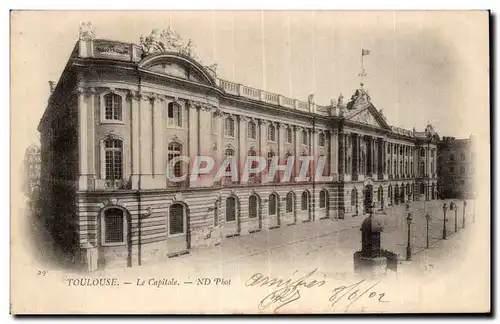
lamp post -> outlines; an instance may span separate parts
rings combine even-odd
[[[407,221],[408,239],[407,243],[406,256],[406,261],[411,261],[411,224],[412,218],[411,214],[409,210],[409,205],[407,202],[406,206],[407,214],[408,215],[406,219]]]
[[[463,217],[462,228],[465,228],[465,215],[467,203],[467,202],[464,198],[463,203]]]
[[[455,228],[455,232],[457,232],[458,228],[457,223],[457,211],[458,211],[456,206],[457,205],[452,202],[450,205],[450,210],[454,210],[455,218],[455,225],[454,223]],[[452,209],[451,204],[453,204],[453,208]]]
[[[429,246],[429,222],[431,218],[431,217],[427,212],[425,216],[426,220],[426,247],[428,250]]]
[[[446,240],[447,233],[446,228],[446,215],[447,207],[446,203],[444,203],[442,208],[443,210],[443,231],[442,236],[443,240]]]

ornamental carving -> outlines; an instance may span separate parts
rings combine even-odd
[[[79,31],[79,39],[83,41],[91,41],[95,39],[95,35],[91,22],[83,22],[80,24]]]
[[[367,110],[365,110],[365,111],[358,114],[351,118],[351,120],[357,122],[361,123],[366,124],[377,127],[380,127],[379,123],[376,120],[371,113]]]
[[[143,53],[143,57],[154,53],[165,52],[173,52],[192,58],[200,64],[203,65],[201,60],[196,53],[195,46],[190,38],[185,45],[180,35],[172,30],[170,25],[167,30],[160,31],[157,29],[153,29],[149,36],[140,36],[140,43]],[[216,78],[217,72],[217,64],[203,66],[213,78]]]

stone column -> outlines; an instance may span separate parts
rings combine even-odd
[[[141,96],[139,92],[131,90],[128,97],[131,103],[131,134],[130,138],[132,139],[131,148],[131,166],[132,170],[131,181],[131,188],[135,190],[139,189],[140,163],[140,153],[139,140],[140,136],[139,132],[140,126],[140,104]]]
[[[313,156],[313,161],[310,162],[309,167],[310,174],[307,176],[309,176],[311,181],[314,181],[315,176],[317,159],[318,155],[317,131],[313,129],[311,129],[309,133],[310,134],[309,139],[310,148],[309,150],[309,154]],[[312,191],[310,195],[313,195]],[[314,215],[314,208],[313,210],[312,209]]]
[[[345,148],[345,140],[344,138],[345,136],[343,132],[340,132],[339,135],[339,139],[338,156],[339,156],[338,163],[338,170],[339,176],[343,176],[344,172],[345,162],[344,163],[345,157],[345,152],[344,154]]]
[[[330,175],[334,177],[333,178],[334,181],[338,179],[338,170],[339,148],[339,142],[337,130],[333,130],[330,134]]]
[[[89,88],[88,111],[87,127],[88,145],[88,150],[87,148],[88,156],[88,189],[95,189],[96,171],[95,165],[97,161],[95,151],[96,153],[95,130],[95,100],[96,92],[94,88]]]
[[[301,155],[300,149],[301,137],[302,128],[298,126],[294,126],[295,141],[294,150],[294,158],[295,156],[294,165],[294,170],[291,181],[295,181],[295,177],[298,177],[300,172],[300,162],[299,158]]]
[[[248,153],[247,142],[248,131],[247,130],[248,122],[248,118],[243,116],[239,116],[238,121],[239,119],[239,126],[238,147],[237,149],[239,153],[238,155],[238,170],[241,170],[238,175],[239,177],[239,182],[241,182],[241,178],[243,174],[243,168],[244,168]]]
[[[142,96],[141,98],[139,111],[140,125],[139,131],[140,141],[140,183],[141,189],[150,189],[153,187],[152,182],[152,166],[153,162],[152,149],[152,129],[153,125],[152,114],[153,98],[150,96]]]
[[[263,119],[259,120],[259,146],[260,156],[264,158],[267,163],[267,155],[269,151],[268,152],[267,143],[266,128],[267,122]],[[266,165],[266,167],[264,171],[260,173],[261,177],[261,183],[267,183],[267,174],[269,169],[269,165]]]
[[[164,138],[164,121],[162,112],[165,111],[165,101],[162,97],[156,96],[153,103],[153,110],[152,114],[153,122],[153,140],[152,138],[153,146],[153,175],[157,187],[166,187],[165,151]],[[196,134],[193,135],[190,131],[189,136],[189,146],[191,146],[191,141],[196,139]],[[191,113],[190,112],[189,119],[191,123]]]
[[[84,89],[80,87],[76,88],[76,93],[78,97],[77,105],[78,113],[78,124],[79,128],[78,130],[79,166],[79,181],[78,190],[88,190],[88,132],[88,105],[85,101],[85,96]]]
[[[372,167],[372,176],[375,177],[376,177],[377,173],[377,158],[376,153],[377,155],[376,144],[376,138],[374,137],[372,137],[372,162],[373,160]]]

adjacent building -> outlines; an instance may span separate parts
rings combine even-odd
[[[381,112],[375,108],[362,84],[347,101],[341,96],[326,105],[317,104],[312,94],[306,102],[218,78],[215,66],[201,65],[189,42],[183,46],[179,36],[170,29],[141,39],[139,45],[95,38],[90,26],[85,24],[68,62],[50,97],[47,108],[38,127],[41,134],[42,183],[47,220],[57,241],[71,253],[80,255],[96,250],[98,267],[134,266],[189,252],[191,248],[214,245],[233,237],[290,225],[334,219],[343,219],[363,214],[373,204],[380,209],[409,200],[435,199],[437,195],[437,145],[439,137],[431,125],[421,132],[390,126]],[[195,182],[168,180],[168,161],[181,156],[212,156],[217,163],[231,156],[241,166],[248,156],[260,156],[271,162],[277,156],[281,164],[291,157],[296,161],[293,174],[298,175],[301,156],[321,157],[327,161],[322,173],[328,180],[314,178],[318,164],[312,163],[308,169],[310,180],[282,182],[279,174],[272,178],[268,169],[244,182],[228,178],[214,181],[213,174],[200,175]],[[178,176],[190,175],[191,169],[187,163],[177,163],[171,172]]]
[[[40,147],[36,145],[30,145],[25,151],[25,155],[23,163],[24,185],[24,194],[28,197],[32,197],[34,194],[37,195],[40,186],[41,168],[41,156]]]
[[[453,137],[443,137],[438,146],[438,168],[439,190],[442,198],[467,198],[469,199],[474,197],[473,187],[474,171],[473,135],[465,139],[457,139]]]

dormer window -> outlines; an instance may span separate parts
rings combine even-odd
[[[181,107],[178,103],[172,102],[171,101],[168,105],[168,126],[178,127],[182,127],[182,112]]]

